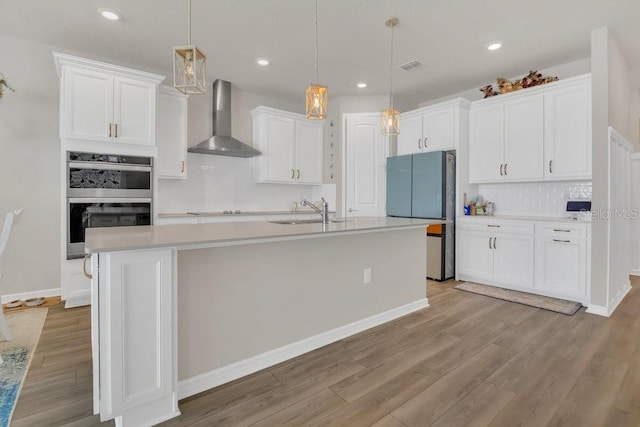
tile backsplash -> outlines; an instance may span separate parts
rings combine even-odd
[[[521,215],[551,217],[564,216],[567,200],[591,200],[592,192],[592,181],[567,181],[563,182],[518,183],[480,184],[478,188],[478,194],[482,195],[483,199],[494,203],[494,215],[500,216],[505,215]],[[476,195],[469,195],[471,199]]]

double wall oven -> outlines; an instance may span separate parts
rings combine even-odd
[[[143,157],[74,152],[67,152],[67,259],[80,258],[84,256],[85,229],[93,227],[134,226],[148,225],[152,224],[153,210],[153,158]]]

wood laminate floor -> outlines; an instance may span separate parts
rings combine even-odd
[[[632,278],[634,288],[610,319],[586,314],[583,308],[572,317],[450,289],[454,282],[442,284],[428,282],[430,307],[180,402],[182,416],[162,424],[166,426],[329,426],[333,425],[390,427],[403,426],[640,426],[640,278]],[[59,306],[50,308],[41,338],[16,408],[12,426],[62,425],[81,426],[103,425],[92,414],[89,308],[65,310]]]

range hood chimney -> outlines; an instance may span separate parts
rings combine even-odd
[[[260,155],[261,152],[246,144],[238,140],[231,137],[231,82],[218,79],[213,82],[213,123],[212,130],[213,136],[207,140],[188,148],[188,152],[245,158]]]

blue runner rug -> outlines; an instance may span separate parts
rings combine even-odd
[[[18,395],[24,379],[29,362],[29,350],[24,347],[18,347],[2,352],[3,363],[0,366],[0,426],[4,427],[8,426],[17,400]]]

